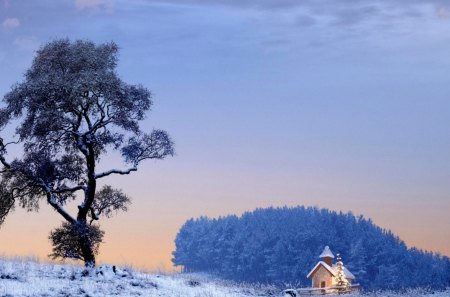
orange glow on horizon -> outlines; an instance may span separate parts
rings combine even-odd
[[[432,202],[425,199],[410,199],[416,195],[430,191],[425,187],[401,189],[391,188],[389,184],[382,186],[369,183],[359,177],[348,177],[333,173],[311,172],[306,173],[283,171],[269,173],[248,171],[233,166],[219,170],[204,166],[201,172],[192,172],[189,166],[173,167],[178,164],[174,160],[151,164],[134,175],[111,178],[108,183],[122,189],[132,197],[132,204],[128,212],[119,214],[111,219],[100,219],[100,224],[105,233],[104,243],[100,247],[99,263],[108,263],[120,265],[131,265],[141,269],[170,271],[174,269],[171,262],[175,236],[182,225],[187,219],[204,215],[215,217],[233,214],[239,215],[246,211],[251,211],[258,207],[299,206],[315,206],[343,212],[351,211],[357,215],[362,214],[367,218],[371,218],[375,224],[392,231],[409,245],[450,256],[450,217],[448,213],[450,202],[443,193],[434,193],[435,197]],[[62,222],[62,218],[43,203],[38,213],[33,212],[29,213],[19,208],[8,217],[0,230],[0,254],[12,256],[25,256],[36,255],[45,261],[52,250],[47,236],[51,230]],[[327,181],[325,188],[323,180]]]

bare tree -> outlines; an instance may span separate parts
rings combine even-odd
[[[116,73],[118,47],[114,42],[97,45],[89,41],[71,41],[63,39],[48,43],[38,50],[31,67],[26,73],[24,81],[13,86],[3,99],[5,105],[0,110],[0,129],[18,123],[15,133],[16,142],[5,143],[0,137],[0,161],[3,166],[0,172],[0,222],[18,205],[29,210],[38,210],[40,201],[45,200],[47,204],[63,217],[65,221],[62,226],[51,233],[50,238],[54,246],[52,257],[69,257],[83,260],[86,266],[95,266],[95,255],[104,234],[95,223],[101,216],[109,217],[117,211],[126,210],[130,200],[123,192],[106,185],[103,189],[97,190],[97,181],[111,175],[125,175],[137,170],[140,163],[147,159],[162,159],[173,154],[173,142],[165,131],[155,130],[147,134],[141,131],[139,124],[145,117],[152,104],[150,91],[140,85],[130,85],[121,80]],[[128,167],[97,172],[101,157],[113,150],[119,151]],[[7,152],[12,144],[22,145],[23,157],[7,161]],[[67,202],[82,198],[75,217],[65,209]]]

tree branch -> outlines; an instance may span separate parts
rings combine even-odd
[[[2,157],[4,156],[0,154],[0,161],[4,167],[7,167],[5,168],[10,169],[11,167],[11,165],[7,162],[6,161],[4,157]]]
[[[81,190],[85,190],[85,187],[81,185],[78,186],[70,188],[64,188],[50,191],[52,192],[50,193],[56,194],[60,194],[70,192],[75,192]]]
[[[73,217],[64,210],[61,205],[58,204],[51,190],[41,178],[40,180],[41,188],[45,191],[47,198],[47,202],[60,214],[69,222],[71,223],[75,223],[76,221]]]
[[[10,169],[11,167],[11,166],[6,160],[4,157],[4,155],[6,152],[6,147],[8,144],[9,143],[5,144],[4,145],[3,140],[0,136],[0,161],[5,168]]]
[[[99,220],[99,218],[97,214],[96,215],[95,211],[93,207],[90,208],[91,215],[91,219],[89,223],[90,226],[94,220]]]
[[[134,171],[137,171],[137,166],[130,168],[126,170],[122,170],[114,169],[98,174],[95,175],[96,180],[97,179],[105,177],[112,174],[116,174],[125,175],[129,174]]]

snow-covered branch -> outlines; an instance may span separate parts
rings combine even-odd
[[[40,185],[46,194],[47,198],[47,202],[60,214],[69,222],[71,223],[75,223],[76,221],[70,214],[65,211],[61,205],[57,202],[56,198],[52,192],[51,188],[41,179],[40,180]]]
[[[142,134],[137,137],[133,137],[129,139],[128,144],[122,148],[122,155],[126,161],[133,164],[137,164],[146,159],[163,159],[167,156],[174,154],[174,146],[173,142],[169,136],[165,131],[161,130],[155,130],[150,134]]]
[[[4,156],[0,154],[0,161],[4,167],[7,167],[5,168],[10,169],[11,167],[11,165],[5,160]]]
[[[9,144],[4,144],[3,140],[0,136],[0,161],[4,167],[6,167],[8,170],[11,166],[6,160],[4,157],[4,155],[6,152],[6,146]]]
[[[70,193],[72,193],[81,190],[85,190],[85,186],[80,185],[78,186],[67,188],[63,188],[50,191],[55,194]]]
[[[129,174],[134,171],[137,171],[137,166],[130,168],[126,170],[122,170],[114,169],[108,171],[102,172],[104,173],[96,174],[95,177],[97,179],[102,178],[112,174],[116,174],[125,175]]]
[[[110,218],[113,214],[121,211],[128,211],[128,206],[131,202],[131,199],[119,189],[115,189],[108,185],[105,185],[100,191],[96,192],[96,198],[93,203],[90,209],[90,215],[91,219],[90,224],[94,221],[99,219],[101,215]]]

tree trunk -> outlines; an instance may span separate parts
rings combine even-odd
[[[86,247],[82,247],[82,250],[84,259],[84,263],[85,267],[94,268],[96,264],[95,256],[90,246],[84,246]]]
[[[85,197],[83,205],[79,209],[77,219],[80,225],[80,246],[83,258],[85,263],[85,267],[95,267],[96,264],[95,259],[95,255],[93,249],[93,245],[89,237],[88,227],[87,222],[87,216],[89,209],[90,209],[95,197],[96,186],[95,169],[95,153],[93,148],[91,144],[86,143],[89,153],[86,157],[87,173],[88,184],[87,187],[87,191],[85,191]]]
[[[79,230],[80,234],[79,238],[79,242],[82,255],[85,265],[85,267],[89,267],[92,268],[96,266],[95,256],[94,252],[92,248],[93,246],[88,233],[88,229],[84,222],[79,225],[81,225]]]

